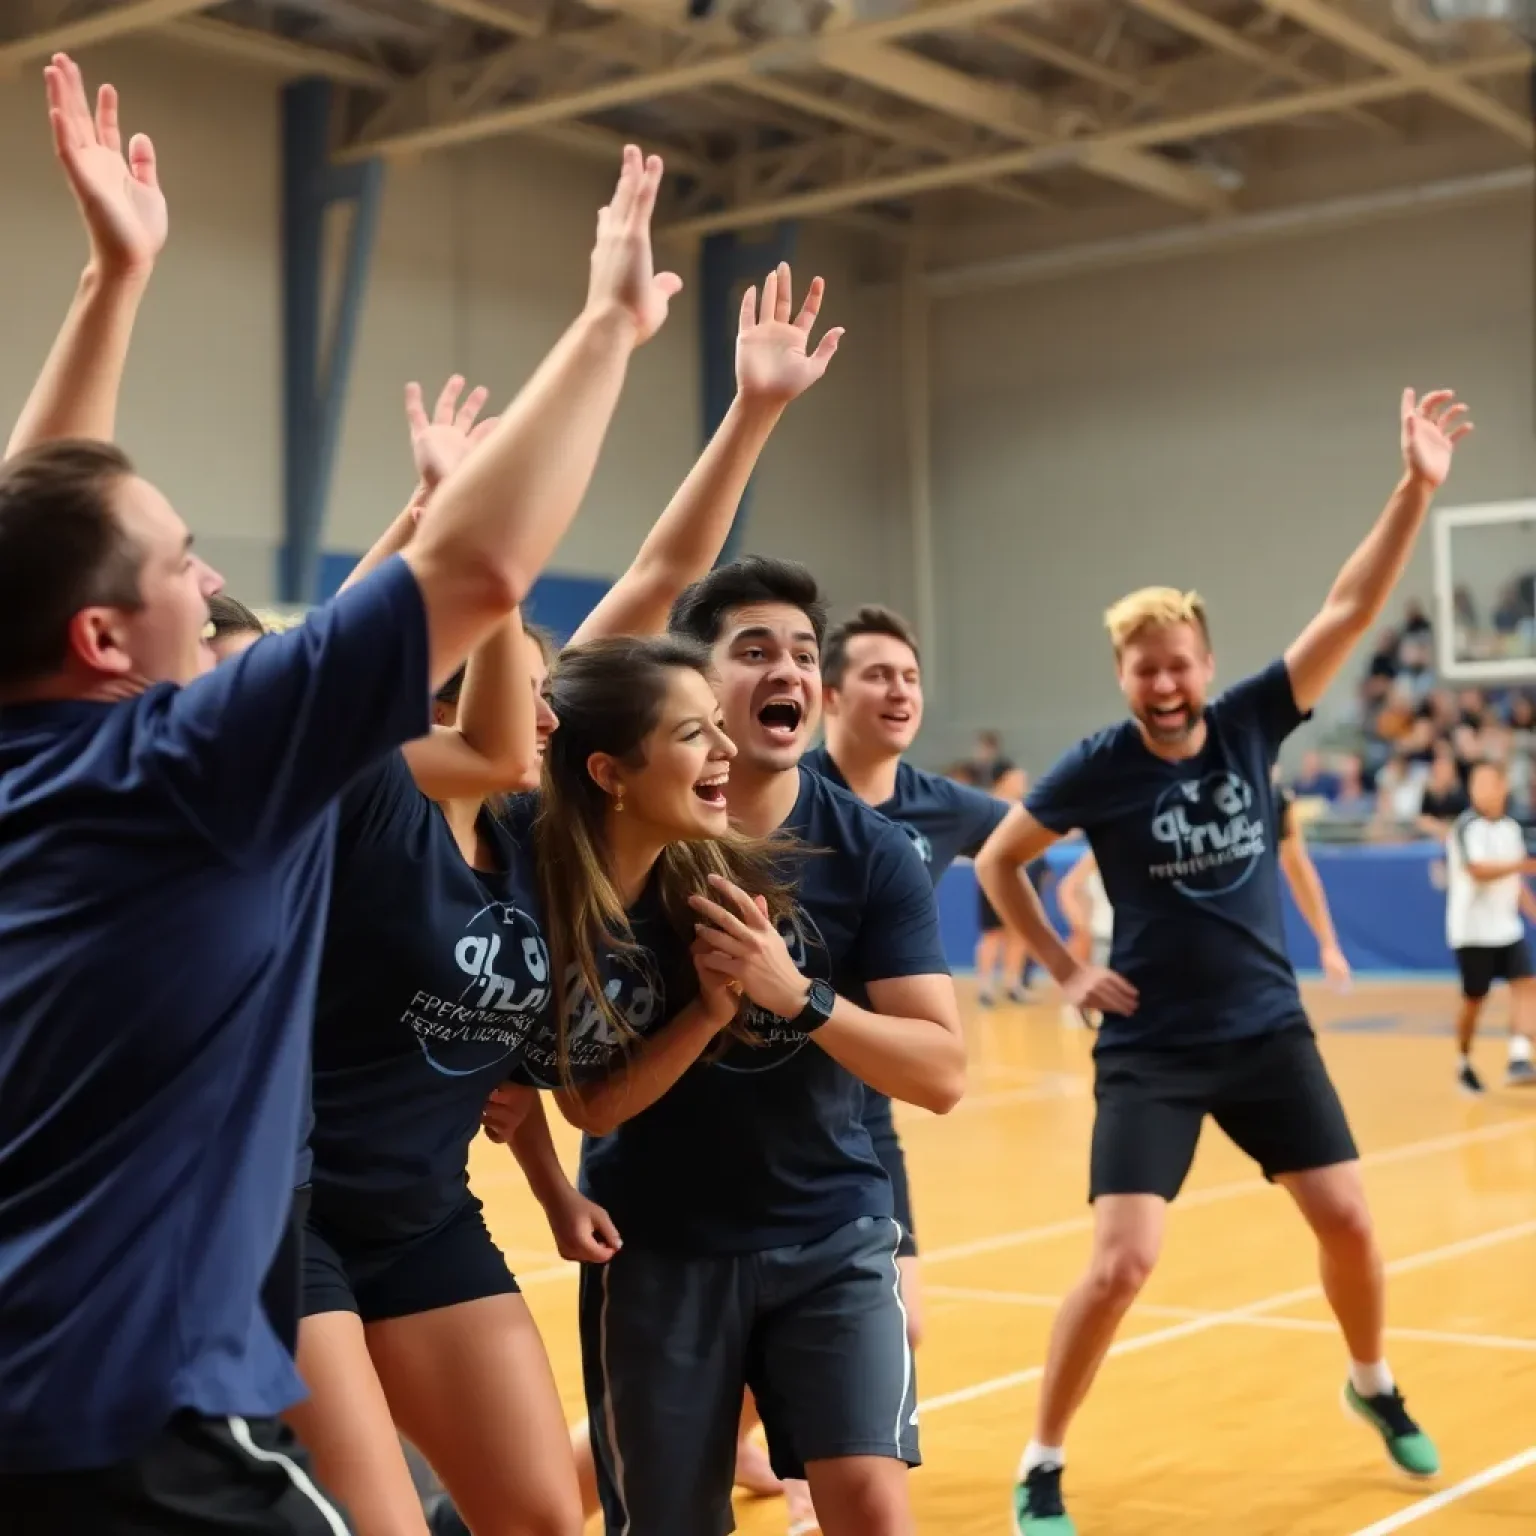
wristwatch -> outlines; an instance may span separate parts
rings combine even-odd
[[[827,1022],[835,1006],[836,996],[834,989],[825,981],[817,979],[810,982],[810,990],[805,1004],[801,1011],[790,1023],[791,1028],[805,1034],[810,1034]]]

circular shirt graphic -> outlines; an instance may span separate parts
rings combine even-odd
[[[1150,826],[1157,853],[1148,873],[1155,881],[1166,881],[1185,896],[1202,901],[1217,898],[1237,890],[1247,882],[1265,852],[1268,841],[1261,799],[1244,776],[1230,770],[1217,770],[1197,779],[1182,780],[1168,787],[1157,799]]]
[[[422,1050],[431,1067],[448,1076],[467,1076],[506,1062],[520,1051],[550,996],[548,950],[536,921],[513,903],[495,903],[484,907],[472,917],[454,945],[453,959],[464,983],[456,999],[433,999],[413,1009],[413,1024]]]
[[[545,1087],[563,1086],[566,1080],[579,1083],[599,1080],[620,1066],[626,1049],[632,1049],[635,1035],[643,1038],[668,1015],[659,980],[639,961],[623,956],[609,956],[604,964],[608,977],[604,990],[607,1001],[628,1027],[628,1033],[621,1031],[581,985],[579,970],[573,966],[565,978],[567,1063],[563,1075],[559,1058],[559,1043],[551,1027],[540,1028],[528,1041],[523,1064],[530,1078]]]

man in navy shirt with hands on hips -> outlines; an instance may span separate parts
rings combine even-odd
[[[1374,527],[1344,565],[1319,612],[1277,662],[1206,703],[1214,668],[1204,606],[1193,593],[1150,587],[1121,600],[1105,616],[1132,719],[1100,732],[1068,752],[987,842],[976,868],[990,899],[1062,985],[1069,1003],[1104,1014],[1095,1054],[1097,1105],[1089,1176],[1095,1223],[1091,1265],[1056,1317],[1032,1440],[1023,1455],[1015,1497],[1015,1524],[1022,1536],[1071,1536],[1061,1493],[1065,1431],[1160,1251],[1167,1208],[1184,1182],[1207,1114],[1293,1198],[1320,1242],[1322,1284],[1350,1350],[1346,1405],[1381,1436],[1393,1463],[1411,1475],[1432,1476],[1440,1465],[1434,1445],[1409,1416],[1383,1356],[1384,1283],[1355,1144],[1315,1042],[1285,950],[1279,887],[1277,804],[1271,774],[1280,746],[1312,710],[1379,615],[1407,562],[1433,496],[1470,425],[1449,391],[1416,399],[1410,390],[1401,406],[1402,479]],[[1018,870],[1074,828],[1086,832],[1115,915],[1110,970],[1080,962],[1062,944]]]
[[[8,1536],[346,1532],[345,1520],[307,1475],[302,1455],[277,1418],[304,1390],[260,1297],[287,1218],[307,1082],[315,987],[339,792],[373,759],[428,730],[430,694],[525,595],[579,505],[634,347],[660,324],[677,279],[650,273],[649,222],[662,167],[631,149],[594,249],[588,305],[478,454],[448,483],[414,544],[286,635],[267,637],[217,670],[203,635],[220,578],[192,553],[186,525],[109,440],[133,312],[167,225],[147,140],[120,151],[115,93],[105,87],[93,118],[77,68],[58,55],[47,72],[56,146],[91,233],[92,265],[0,468],[0,1215],[0,1522]]]
[[[727,791],[733,824],[754,837],[793,832],[784,874],[797,890],[797,927],[783,936],[736,887],[717,883],[713,899],[698,897],[698,964],[739,986],[752,1041],[726,1038],[653,1105],[583,1148],[582,1190],[611,1213],[625,1246],[607,1265],[583,1270],[581,1320],[588,1403],[609,1536],[717,1536],[733,1527],[730,1500],[741,1395],[750,1386],[763,1420],[776,1474],[809,1479],[825,1536],[906,1536],[912,1529],[905,1468],[918,1462],[915,1383],[899,1288],[891,1188],[862,1120],[865,1084],[944,1113],[964,1091],[964,1046],[929,881],[902,830],[800,763],[820,712],[825,609],[813,577],[797,565],[751,557],[719,568],[687,590],[674,606],[670,627],[711,645],[725,729],[737,748]]]

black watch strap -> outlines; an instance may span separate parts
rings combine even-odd
[[[809,1035],[828,1021],[835,1005],[836,995],[830,984],[820,979],[811,981],[809,994],[805,1005],[798,1016],[791,1023],[791,1028]]]

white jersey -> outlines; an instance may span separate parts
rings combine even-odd
[[[1522,878],[1518,873],[1493,881],[1477,882],[1468,871],[1469,864],[1511,864],[1527,858],[1524,831],[1510,816],[1491,822],[1469,809],[1454,821],[1447,840],[1447,941],[1451,948],[1499,948],[1522,941],[1524,933],[1520,904]]]

